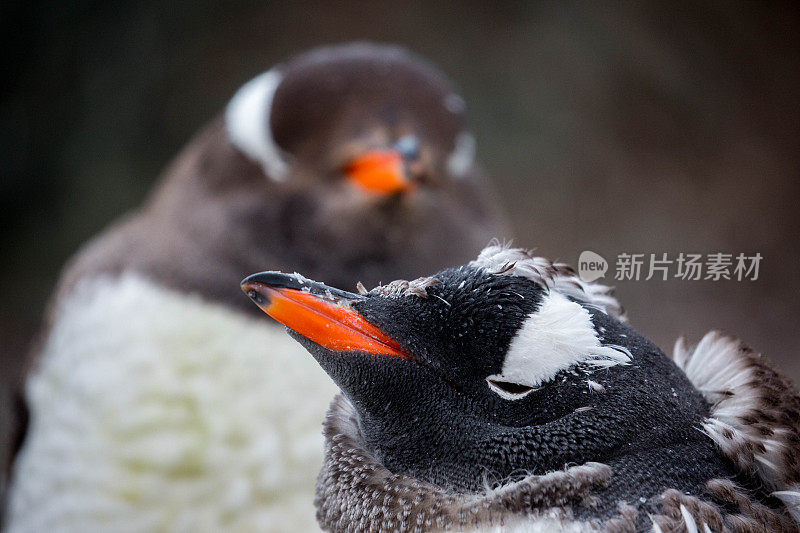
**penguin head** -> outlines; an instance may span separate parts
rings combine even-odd
[[[702,438],[696,427],[708,408],[686,378],[654,345],[625,324],[621,309],[606,287],[582,282],[568,267],[501,246],[489,246],[473,263],[409,282],[400,281],[359,294],[345,293],[299,277],[271,272],[253,275],[243,281],[243,289],[263,310],[288,327],[292,335],[305,346],[357,409],[359,426],[370,451],[391,470],[459,490],[476,490],[517,476],[563,468],[567,464],[604,460],[654,446]]]
[[[198,141],[203,156],[180,168],[192,180],[202,181],[200,193],[206,203],[218,203],[236,218],[238,239],[249,241],[237,247],[254,257],[277,256],[280,269],[302,269],[305,274],[334,283],[351,285],[358,280],[374,285],[381,279],[423,274],[445,266],[443,259],[463,262],[504,226],[496,204],[475,168],[473,139],[465,125],[465,105],[451,82],[430,63],[398,46],[355,43],[315,49],[295,57],[246,83],[227,105],[223,126],[224,144],[216,133]],[[196,195],[172,195],[172,201],[198,205]]]
[[[226,111],[226,124],[233,145],[261,166],[269,178],[276,181],[320,180],[349,186],[374,199],[409,193],[421,186],[441,186],[449,180],[462,178],[473,171],[474,141],[465,128],[465,104],[448,79],[425,60],[399,47],[364,43],[355,43],[314,49],[270,70],[246,84],[233,98]]]

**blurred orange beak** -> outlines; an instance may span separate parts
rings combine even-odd
[[[369,354],[405,358],[410,358],[396,342],[350,307],[350,302],[361,296],[342,291],[308,280],[301,283],[294,276],[276,272],[265,272],[250,276],[241,282],[242,289],[265,313],[297,333],[326,348],[339,351],[364,352]]]
[[[351,181],[364,189],[373,193],[385,195],[395,194],[411,190],[415,187],[407,178],[401,153],[395,150],[375,150],[363,154],[357,157],[346,166],[345,171]]]

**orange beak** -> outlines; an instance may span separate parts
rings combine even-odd
[[[350,303],[363,297],[292,275],[275,272],[264,272],[250,276],[241,282],[242,290],[268,315],[297,333],[326,348],[338,351],[364,352],[369,354],[405,358],[410,358],[396,342],[350,307]]]
[[[413,183],[407,178],[402,155],[398,150],[375,150],[363,154],[355,158],[346,166],[345,171],[352,182],[368,191],[379,194],[386,195],[394,194],[414,189]]]

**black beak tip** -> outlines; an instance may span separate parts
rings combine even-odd
[[[275,288],[282,288],[299,289],[303,287],[298,281],[296,276],[278,271],[266,271],[264,272],[256,273],[246,277],[241,283],[242,287],[249,286],[256,284],[260,284]]]
[[[260,288],[265,286],[274,289],[290,289],[308,292],[318,295],[349,300],[362,299],[362,296],[325,285],[325,284],[309,280],[297,274],[288,274],[277,271],[267,271],[250,275],[241,281],[241,289],[258,304],[257,296],[267,301],[267,297]]]
[[[250,275],[241,281],[240,285],[244,293],[257,305],[262,306],[269,303],[269,299],[261,288],[264,286],[272,288],[300,288],[294,276],[275,271],[267,271]]]

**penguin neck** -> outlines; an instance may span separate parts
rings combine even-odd
[[[562,468],[566,464],[581,464],[593,458],[609,456],[626,435],[596,444],[565,436],[580,433],[583,422],[569,415],[538,426],[519,428],[488,422],[478,414],[481,407],[464,404],[465,398],[455,391],[441,391],[436,400],[439,410],[417,410],[417,404],[425,406],[425,401],[418,398],[413,401],[399,397],[384,398],[367,405],[363,398],[354,400],[358,433],[362,446],[390,471],[422,480],[453,492],[476,493],[521,479],[532,474],[541,474]],[[400,405],[404,409],[385,409]],[[442,409],[446,404],[454,408]],[[347,392],[346,385],[341,388]]]
[[[318,478],[316,495],[317,517],[323,529],[336,531],[353,530],[370,527],[382,530],[412,530],[422,524],[427,528],[481,531],[490,526],[520,527],[524,531],[548,531],[566,529],[573,531],[592,531],[590,521],[573,520],[572,506],[581,506],[590,492],[607,484],[612,472],[607,466],[596,463],[589,463],[540,476],[532,475],[522,480],[510,483],[499,490],[482,489],[476,492],[463,492],[439,485],[406,473],[398,473],[387,467],[374,453],[363,434],[356,409],[344,395],[340,395],[333,401],[324,426],[326,444],[323,468]]]
[[[358,423],[365,447],[391,471],[405,474],[456,492],[476,493],[522,479],[530,475],[540,475],[560,469],[566,464],[581,464],[600,458],[609,459],[632,435],[621,433],[601,439],[593,439],[585,433],[587,423],[582,413],[571,413],[537,426],[511,427],[464,415],[453,409],[454,414],[448,417],[424,416],[413,412],[399,416],[395,413],[382,417],[359,411]],[[436,398],[440,403],[448,402],[443,398]]]

